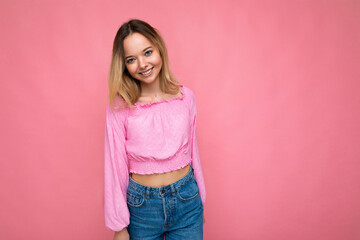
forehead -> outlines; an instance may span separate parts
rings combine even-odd
[[[135,32],[128,36],[124,39],[124,50],[125,56],[128,55],[130,55],[142,53],[143,50],[148,47],[153,45],[146,37],[139,33],[137,33]]]

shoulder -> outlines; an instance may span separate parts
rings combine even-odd
[[[127,118],[129,110],[129,107],[119,103],[120,102],[114,102],[114,103],[112,108],[110,103],[109,102],[106,108],[106,117],[117,121],[123,121]]]
[[[183,87],[183,93],[185,98],[190,102],[195,101],[195,95],[191,88],[188,87],[184,85],[182,85]]]
[[[196,102],[196,98],[194,92],[189,88],[183,85],[184,100],[186,103],[186,104],[188,107],[191,114],[191,115],[196,114],[197,109]]]

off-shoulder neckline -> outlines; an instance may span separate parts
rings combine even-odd
[[[137,102],[133,104],[136,106],[141,107],[149,107],[156,104],[165,103],[165,102],[167,103],[177,100],[183,100],[185,95],[184,94],[185,90],[184,92],[184,84],[180,84],[181,88],[181,90],[180,88],[181,94],[182,96],[173,97],[173,98],[166,99],[159,101],[152,102],[146,103],[141,103]]]

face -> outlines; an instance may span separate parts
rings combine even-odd
[[[143,83],[148,84],[152,83],[159,80],[159,73],[162,66],[162,62],[159,50],[149,41],[146,37],[139,33],[133,33],[124,39],[124,47],[125,65],[128,71],[133,78],[137,79]]]

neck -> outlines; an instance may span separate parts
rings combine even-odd
[[[160,84],[159,79],[157,79],[153,82],[148,84],[143,82],[139,83],[141,84],[141,96],[158,96],[162,94],[164,94],[163,93],[160,88]]]

